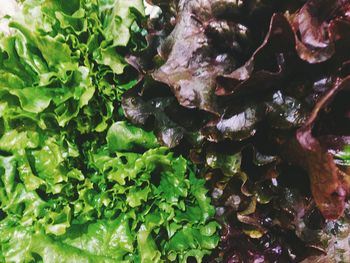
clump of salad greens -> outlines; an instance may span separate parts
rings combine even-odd
[[[86,170],[79,169],[74,164],[82,157],[73,154],[68,146],[58,140],[55,136],[47,137],[37,132],[22,132],[6,141],[1,141],[1,149],[9,154],[0,157],[0,167],[3,173],[1,180],[2,220],[0,224],[0,234],[2,258],[7,262],[26,262],[40,259],[44,262],[60,262],[64,259],[70,262],[119,262],[126,261],[139,262],[160,261],[165,259],[185,262],[188,257],[193,256],[199,261],[217,245],[218,238],[215,234],[218,227],[216,222],[207,222],[214,214],[214,209],[207,198],[203,180],[196,178],[194,167],[181,157],[175,157],[166,147],[159,147],[153,134],[131,126],[124,122],[117,122],[110,127],[107,136],[108,143],[94,150],[95,142],[91,142],[91,149],[86,151]],[[133,151],[135,146],[144,149],[141,153]]]
[[[350,262],[349,244],[350,236],[350,212],[349,208],[350,186],[349,148],[350,142],[350,0],[178,0],[146,0],[149,4],[158,6],[162,13],[148,21],[148,48],[132,55],[128,60],[141,74],[140,83],[122,95],[122,106],[128,120],[134,124],[154,131],[160,143],[180,151],[202,169],[213,197],[217,219],[221,224],[221,241],[210,262]]]
[[[124,57],[131,52],[141,52],[147,45],[141,24],[145,18],[143,3],[139,0],[70,0],[27,0],[22,3],[23,14],[8,19],[12,34],[0,37],[0,262],[154,262],[171,261],[186,262],[189,257],[199,261],[218,245],[219,239],[217,233],[219,226],[212,218],[215,211],[208,198],[204,180],[196,178],[197,168],[185,159],[160,146],[154,134],[125,122],[119,103],[122,93],[138,83],[138,74],[125,61]]]

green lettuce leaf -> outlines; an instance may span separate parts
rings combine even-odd
[[[39,259],[45,262],[60,262],[62,253],[73,262],[117,262],[127,261],[140,262],[172,260],[183,262],[190,256],[195,256],[199,261],[218,245],[219,238],[216,233],[219,226],[212,218],[215,212],[204,185],[205,181],[196,177],[192,166],[182,157],[177,157],[166,148],[157,146],[142,153],[116,151],[108,144],[97,150],[90,150],[88,162],[88,172],[84,173],[76,168],[69,168],[75,161],[67,162],[69,153],[68,144],[64,144],[59,140],[51,137],[42,141],[36,149],[28,149],[0,159],[0,168],[5,172],[0,182],[3,187],[0,196],[2,202],[0,208],[7,215],[0,223],[1,249],[5,261],[26,262]],[[148,132],[138,130],[139,135],[150,136]],[[124,123],[117,123],[110,128],[109,135],[115,127]],[[127,138],[128,134],[120,133],[121,138]]]
[[[213,219],[215,211],[207,194],[204,180],[196,177],[194,166],[181,156],[176,155],[167,148],[159,146],[156,136],[152,133],[131,125],[125,121],[120,105],[121,95],[138,83],[138,75],[125,61],[124,57],[131,51],[138,51],[144,47],[146,42],[141,25],[144,18],[143,1],[95,0],[24,0],[21,13],[9,19],[13,34],[0,38],[0,262],[162,262],[172,260],[185,262],[187,257],[196,255],[198,262],[215,247],[219,240],[217,233],[219,226]],[[186,246],[180,245],[187,237]]]

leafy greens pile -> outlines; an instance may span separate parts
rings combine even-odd
[[[138,73],[123,59],[128,53],[141,52],[147,48],[145,37],[146,31],[140,27],[145,18],[143,3],[139,0],[27,0],[22,3],[23,13],[8,19],[12,34],[0,37],[0,262],[156,262],[171,261],[186,262],[189,257],[199,262],[217,246],[219,239],[217,232],[219,225],[213,219],[215,211],[208,198],[204,180],[196,178],[197,168],[184,158],[159,145],[153,133],[133,126],[125,121],[119,104],[122,94],[139,82]]]
[[[160,142],[187,156],[201,168],[208,182],[216,207],[217,220],[223,225],[221,243],[212,257],[212,261],[237,262],[309,262],[350,262],[348,241],[350,236],[348,198],[350,194],[350,170],[348,160],[348,153],[350,141],[350,52],[350,2],[346,0],[302,0],[298,1],[260,0],[233,1],[229,0],[174,0],[170,1],[152,0],[148,3],[159,6],[163,13],[157,18],[147,22],[147,48],[129,55],[126,60],[140,73],[140,83],[123,94],[122,104],[126,117],[134,124],[155,132]]]

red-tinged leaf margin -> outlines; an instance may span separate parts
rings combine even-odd
[[[350,192],[350,187],[349,182],[346,177],[349,176],[339,169],[336,164],[332,154],[327,151],[321,144],[319,140],[313,136],[312,129],[321,110],[326,107],[338,92],[346,87],[350,86],[350,75],[346,78],[335,82],[334,87],[327,92],[316,104],[308,119],[302,127],[296,132],[296,138],[302,149],[306,168],[309,173],[311,184],[311,190],[316,203],[321,212],[326,219],[337,219],[342,215],[345,208],[345,202],[346,198]]]

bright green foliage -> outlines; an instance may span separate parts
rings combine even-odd
[[[1,183],[0,197],[3,219],[0,224],[1,254],[6,261],[27,262],[39,258],[45,262],[62,262],[62,257],[72,262],[160,262],[167,259],[185,262],[188,256],[195,256],[199,261],[217,245],[219,237],[215,234],[219,225],[211,220],[214,214],[214,209],[211,205],[202,179],[197,179],[192,166],[183,158],[174,156],[166,147],[158,147],[139,153],[130,151],[133,147],[127,148],[122,144],[123,152],[114,151],[114,141],[128,140],[128,135],[138,128],[130,126],[128,132],[118,132],[117,126],[123,126],[126,130],[125,122],[113,124],[108,133],[109,143],[95,150],[84,148],[87,157],[86,166],[81,169],[74,167],[81,157],[69,144],[53,136],[45,138],[40,134],[24,132],[17,134],[18,141],[14,139],[2,144],[9,155],[0,157]],[[155,141],[154,135],[138,129],[136,134],[144,140]],[[31,138],[33,142],[19,150],[11,145],[22,145]]]
[[[28,0],[23,2],[23,14],[11,19],[10,26],[15,30],[11,36],[0,36],[0,262],[158,262],[172,260],[185,262],[190,255],[199,261],[217,245],[219,239],[217,234],[218,224],[212,220],[214,209],[211,205],[203,181],[195,176],[195,168],[180,156],[175,156],[166,148],[159,146],[154,134],[120,121],[123,117],[119,110],[120,94],[137,83],[137,76],[124,61],[124,56],[131,50],[140,50],[146,46],[139,24],[144,17],[142,0],[104,0]]]
[[[141,0],[133,1],[120,1],[74,0],[70,1],[48,0],[29,0],[24,2],[23,11],[25,15],[10,19],[10,25],[15,31],[14,35],[0,38],[0,87],[1,115],[6,115],[7,111],[11,111],[10,115],[35,120],[40,128],[45,129],[54,125],[64,127],[68,125],[72,126],[81,133],[86,133],[95,131],[102,132],[111,124],[115,107],[114,101],[120,99],[121,93],[136,83],[136,77],[124,61],[125,50],[132,49],[141,50],[145,45],[145,41],[138,41],[136,45],[132,38],[145,33],[136,25],[143,17],[143,8]]]
[[[348,166],[350,166],[350,145],[346,145],[342,151],[339,151],[334,154],[336,159],[336,162],[341,165]]]

